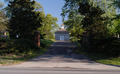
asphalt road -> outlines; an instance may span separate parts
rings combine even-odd
[[[72,68],[83,69],[102,70],[120,70],[120,67],[113,66],[109,65],[106,65],[98,63],[83,55],[76,54],[74,53],[76,46],[75,44],[69,41],[55,41],[50,47],[46,53],[42,55],[37,56],[37,57],[23,63],[15,65],[5,66],[8,67],[24,68]],[[69,72],[68,70],[67,72]]]
[[[70,56],[71,54],[75,52],[75,48],[76,48],[75,44],[69,41],[57,41],[55,42],[54,42],[46,53],[46,54],[57,55],[66,55]]]
[[[112,70],[114,71],[110,70],[89,70],[85,69],[87,70],[83,69],[76,69],[62,68],[6,68],[2,67],[2,69],[0,66],[0,74],[120,74],[120,71],[118,70]]]

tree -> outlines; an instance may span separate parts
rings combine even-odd
[[[6,22],[5,13],[3,9],[2,8],[4,5],[4,3],[0,3],[0,30],[5,30],[6,28]]]
[[[80,22],[83,24],[79,24],[79,26],[83,25],[83,29],[89,30],[92,37],[94,35],[99,36],[106,35],[104,34],[108,31],[107,29],[107,25],[109,24],[113,25],[111,23],[111,18],[114,18],[114,14],[116,13],[115,10],[116,9],[112,6],[109,5],[112,4],[112,1],[108,0],[110,1],[106,0],[108,1],[104,0],[65,0],[66,3],[65,4],[62,10],[63,10],[62,14],[63,18],[66,16],[68,16],[68,19],[71,15],[71,13],[74,14],[71,12],[74,12],[77,17],[78,12],[79,13],[81,13],[78,15],[82,15],[85,16],[81,19],[84,19]],[[73,18],[76,16],[72,16]]]
[[[119,18],[120,20],[120,15],[119,10],[120,12],[119,8],[120,10],[120,0],[109,0],[114,2],[110,5],[116,8],[117,14],[116,13],[114,18],[113,18],[111,23],[114,24],[109,26],[108,25],[109,31],[110,32],[115,35],[115,33],[120,34],[120,29],[119,31],[120,26],[119,22],[120,22]]]
[[[70,33],[71,38],[72,37],[76,37],[76,38],[80,39],[80,34],[81,36],[83,31],[82,27],[82,23],[81,22],[83,18],[83,16],[82,16],[78,14],[79,15],[74,15],[74,17],[70,18],[67,19],[69,20],[64,21],[64,24],[67,29],[67,31],[71,32]]]
[[[37,27],[38,29],[41,25],[40,22],[42,21],[40,17],[38,16],[40,16],[40,12],[37,12],[36,14],[35,7],[35,1],[33,0],[34,1],[26,0],[13,0],[15,1],[10,1],[8,5],[8,7],[10,11],[11,15],[10,19],[10,23],[8,25],[8,29],[10,34],[10,38],[16,38],[17,35],[19,35],[19,38],[27,38],[31,37],[28,35],[32,35],[36,30],[37,32]]]
[[[118,8],[120,8],[120,0],[112,0],[115,2],[112,4]]]
[[[0,3],[0,7],[3,7],[4,5],[4,3]]]
[[[51,14],[47,14],[46,17],[44,12],[43,11],[41,15],[42,21],[42,27],[41,27],[37,30],[40,31],[41,35],[41,38],[49,38],[54,39],[55,38],[54,35],[55,31],[59,29],[59,25],[56,23],[58,20],[55,16],[54,18]]]
[[[114,19],[112,23],[114,23],[114,25],[110,26],[109,27],[109,31],[110,29],[109,33],[110,31],[113,35],[115,33],[120,34],[120,19],[119,18],[115,18],[117,19]]]
[[[44,10],[41,4],[35,1],[34,7],[34,11],[43,11]],[[6,17],[9,17],[10,19],[11,15],[11,12],[10,7],[6,6],[4,9],[6,12]],[[15,0],[4,0],[6,3],[10,3],[8,2],[11,1],[11,2]],[[32,0],[32,1],[33,1],[34,0]]]
[[[106,12],[104,11],[99,7],[97,6],[98,7],[94,7],[87,2],[84,3],[80,3],[79,6],[79,10],[80,14],[84,15],[85,17],[83,21],[82,20],[83,25],[83,29],[84,28],[88,31],[90,32],[90,36],[93,38],[94,37],[95,38],[105,36],[106,33],[105,33],[107,29],[106,25],[107,25],[105,21],[107,20],[107,16],[106,18],[100,17]]]
[[[84,16],[80,15],[78,11],[78,6],[77,2],[78,4],[77,0],[70,0],[72,1],[68,0],[63,0],[65,1],[65,5],[62,7],[62,11],[61,15],[63,18],[63,21],[65,26],[70,33],[71,38],[72,37],[75,37],[79,39],[81,34],[82,34],[83,29],[82,26],[83,26],[81,22],[83,20]],[[64,19],[67,15],[67,20]]]

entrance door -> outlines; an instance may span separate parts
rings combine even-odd
[[[60,36],[60,40],[63,41],[64,41],[64,36]]]

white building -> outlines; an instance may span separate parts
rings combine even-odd
[[[69,41],[69,32],[65,30],[67,29],[64,29],[64,24],[62,24],[61,27],[61,29],[55,32],[55,38],[56,40],[65,41]]]

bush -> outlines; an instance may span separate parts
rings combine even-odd
[[[52,45],[53,41],[49,39],[41,39],[40,41],[40,45],[41,47],[45,47],[50,46],[51,43]]]
[[[27,52],[32,51],[36,49],[36,50],[39,49],[36,44],[32,41],[28,39],[0,39],[0,54],[4,54],[15,53],[29,53]],[[53,42],[52,40],[46,39],[42,39],[40,40],[41,44],[40,42],[41,47],[44,47],[42,48],[50,46]]]
[[[32,41],[28,39],[16,39],[14,42],[13,50],[14,48],[15,50],[15,52],[21,52],[21,53],[30,51],[34,49],[38,49],[37,48],[36,44]]]
[[[8,53],[12,51],[13,50],[9,48],[13,47],[11,46],[14,45],[14,41],[9,39],[0,39],[0,54],[3,54]]]
[[[38,49],[38,48],[34,42],[28,39],[0,39],[0,53],[4,54],[9,53],[15,53],[19,52],[22,53],[26,53],[34,49]]]
[[[113,37],[110,37],[106,38],[92,39],[90,41],[90,51],[88,52],[102,53],[108,54],[109,55],[118,56],[120,53],[120,48],[119,50],[120,46],[120,39]]]

